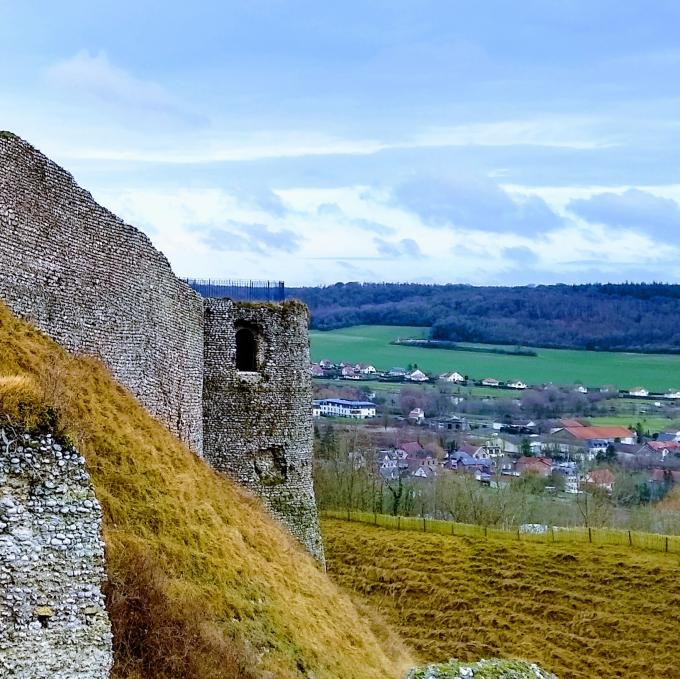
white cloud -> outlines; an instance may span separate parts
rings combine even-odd
[[[580,223],[577,219],[566,219],[562,227],[532,238],[512,232],[494,233],[471,229],[444,230],[427,226],[413,213],[385,205],[381,192],[368,190],[366,186],[352,186],[329,189],[301,188],[273,191],[287,209],[278,214],[222,189],[131,189],[101,193],[94,196],[132,223],[146,230],[181,276],[232,277],[284,279],[289,285],[331,283],[342,280],[461,282],[474,284],[571,281],[582,271],[602,273],[603,278],[625,279],[627,271],[653,271],[663,264],[665,275],[676,275],[667,263],[678,260],[678,249],[658,243],[643,234]],[[233,231],[235,224],[258,224],[267,237],[259,252],[225,246],[220,252],[209,244],[219,230]],[[369,225],[377,223],[391,227],[389,239],[381,239]],[[282,236],[296,247],[273,247],[270,236]],[[396,256],[402,257],[400,266],[394,267]]]
[[[210,129],[195,135],[165,140],[159,149],[143,142],[130,146],[101,144],[98,140],[86,145],[71,142],[60,157],[79,160],[149,162],[175,164],[195,164],[225,162],[244,162],[269,159],[323,156],[369,156],[384,151],[453,147],[496,146],[504,147],[524,145],[576,149],[596,149],[615,145],[594,129],[598,120],[546,116],[540,120],[509,120],[444,127],[427,127],[410,135],[379,138],[343,137],[312,130],[283,129],[253,133],[235,131],[214,124]],[[135,102],[148,108],[187,115],[159,85],[136,79],[109,63],[105,56],[93,57],[81,54],[53,68],[51,72],[64,84],[73,83],[104,98],[115,98],[122,102]]]
[[[73,56],[55,63],[46,70],[46,76],[49,83],[67,93],[90,97],[115,107],[129,107],[137,111],[144,110],[182,119],[187,122],[200,122],[203,118],[189,111],[159,83],[138,77],[111,62],[107,54],[103,52],[92,54],[86,50],[82,50]],[[94,157],[103,150],[92,152]],[[104,153],[103,157],[112,157]]]
[[[607,139],[595,129],[606,121],[596,118],[569,116],[546,116],[539,119],[504,120],[483,123],[465,124],[455,126],[431,128],[416,135],[412,143],[413,146],[431,147],[446,146],[516,146],[523,145],[564,148],[584,150],[608,148],[616,145],[615,139]]]

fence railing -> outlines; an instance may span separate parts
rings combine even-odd
[[[520,541],[550,543],[590,543],[596,545],[622,546],[671,553],[680,554],[680,536],[670,536],[652,533],[604,528],[572,527],[547,527],[545,531],[535,532],[519,528],[507,529],[424,518],[397,516],[345,510],[322,510],[323,517],[370,524],[394,530],[413,531],[483,539],[498,539]]]
[[[184,281],[205,298],[227,298],[244,301],[266,301],[281,302],[285,300],[285,285],[283,281],[243,280],[211,279],[198,279],[188,278]]]

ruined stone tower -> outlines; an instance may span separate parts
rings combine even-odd
[[[312,430],[309,419],[312,392],[309,368],[308,311],[304,305],[291,301],[280,304],[265,304],[238,302],[225,299],[206,300],[203,408],[204,456],[214,468],[230,473],[242,484],[258,493],[268,506],[313,553],[322,558],[323,551],[319,536],[311,473]]]
[[[311,464],[312,450],[311,396],[306,308],[300,303],[242,303],[229,300],[205,300],[174,274],[164,256],[154,248],[146,236],[96,203],[90,194],[78,186],[72,176],[17,136],[0,131],[0,298],[17,314],[28,319],[67,349],[99,356],[141,403],[219,471],[225,472],[262,497],[266,505],[319,560],[324,558],[314,501]]]

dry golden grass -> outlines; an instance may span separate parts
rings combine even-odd
[[[0,375],[0,413],[11,422],[19,422],[27,428],[32,429],[51,425],[50,419],[54,419],[53,413],[43,398],[43,391],[34,379],[28,375]]]
[[[385,615],[424,661],[444,661],[452,656],[468,662],[488,656],[531,659],[564,679],[650,678],[680,678],[680,560],[677,554],[662,554],[609,546],[522,543],[396,531],[363,524],[327,519],[322,522],[330,574],[337,583],[356,592]]]
[[[52,407],[61,427],[76,441],[85,457],[104,513],[104,531],[110,581],[107,596],[114,626],[115,677],[133,679],[289,678],[313,675],[318,679],[372,679],[401,676],[412,660],[385,625],[375,620],[367,621],[299,546],[246,492],[210,469],[140,407],[124,388],[118,386],[95,359],[70,357],[55,344],[14,316],[0,303],[0,374],[7,403],[25,401]],[[15,407],[13,418],[22,415]]]
[[[670,492],[662,501],[659,507],[661,511],[680,512],[680,486],[677,486],[670,491]]]

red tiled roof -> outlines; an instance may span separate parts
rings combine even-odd
[[[424,450],[420,443],[416,442],[408,442],[400,445],[399,447],[410,455],[418,454]]]
[[[680,448],[680,442],[676,441],[665,441],[667,442],[659,441],[648,441],[646,445],[650,448],[657,451],[666,449],[668,450],[672,450]]]
[[[565,427],[565,430],[575,438],[582,440],[596,439],[627,438],[632,436],[632,432],[625,427],[611,426],[579,426],[577,427]]]
[[[615,481],[615,477],[613,473],[607,467],[602,469],[596,469],[591,471],[587,476],[587,480],[592,483],[599,484],[610,484]]]
[[[516,466],[519,467],[535,467],[539,468],[542,466],[552,467],[553,462],[551,458],[541,457],[533,457],[523,456],[518,459]]]

